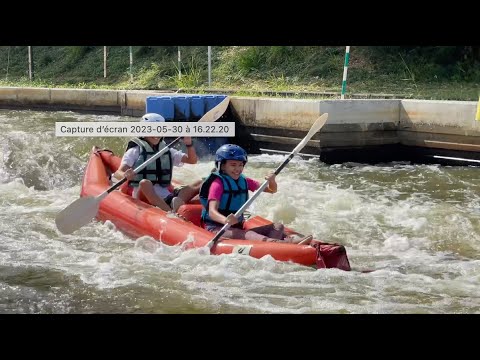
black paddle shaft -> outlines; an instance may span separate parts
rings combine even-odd
[[[278,175],[283,169],[290,161],[295,155],[294,153],[291,153],[287,159],[279,166],[277,168],[274,172],[275,175]]]

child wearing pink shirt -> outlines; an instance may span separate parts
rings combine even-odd
[[[243,230],[243,214],[237,219],[233,214],[245,204],[248,199],[248,191],[255,191],[261,186],[259,182],[243,175],[243,170],[247,160],[247,154],[241,147],[231,144],[225,144],[217,150],[215,161],[217,172],[212,173],[204,182],[200,191],[200,199],[204,208],[202,212],[202,222],[205,229],[217,233],[226,223],[230,224],[229,229],[224,233],[223,237],[238,239],[269,241],[273,242],[277,241],[295,243],[307,244],[312,240],[312,235],[302,238],[285,236],[283,224],[274,223],[247,230]],[[277,192],[276,176],[272,170],[265,178],[268,182],[268,187],[263,191],[271,193]]]

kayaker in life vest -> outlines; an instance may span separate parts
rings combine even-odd
[[[204,228],[216,234],[228,222],[230,226],[223,236],[228,238],[276,242],[281,241],[286,242],[307,244],[311,241],[312,236],[303,237],[285,236],[283,223],[274,223],[246,230],[243,229],[243,215],[237,219],[234,214],[248,199],[249,195],[248,191],[255,191],[262,185],[257,181],[243,175],[244,167],[248,160],[246,151],[238,145],[228,144],[222,146],[216,151],[215,160],[216,171],[211,173],[201,186],[200,193],[200,200],[203,206],[202,215],[202,223]],[[270,193],[277,193],[276,176],[272,170],[265,178],[269,182],[264,191]]]
[[[153,205],[158,207],[165,211],[177,211],[180,206],[189,201],[199,192],[201,181],[197,181],[196,183],[172,189],[171,181],[172,177],[172,171],[174,166],[183,166],[184,163],[195,164],[197,160],[196,152],[190,137],[184,137],[183,141],[187,149],[187,153],[171,148],[157,160],[135,174],[133,170],[168,145],[160,137],[142,137],[131,139],[128,143],[126,151],[123,157],[119,168],[114,175],[116,179],[128,178],[128,187],[133,187],[132,196],[140,199],[142,195]],[[165,120],[161,115],[154,113],[144,114],[141,120],[143,122],[164,122]]]

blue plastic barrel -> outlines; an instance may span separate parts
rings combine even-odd
[[[216,96],[214,95],[206,95],[204,99],[205,101],[205,112],[207,112],[213,108],[217,105],[216,100]]]
[[[169,96],[150,96],[146,98],[146,113],[157,113],[161,115],[168,121],[172,121],[174,118],[174,104],[172,98]]]
[[[218,103],[219,103],[224,100],[227,96],[228,95],[216,95],[217,104]]]
[[[226,95],[206,95],[205,98],[205,112],[207,112],[213,108],[226,98]]]
[[[175,110],[175,121],[188,121],[190,117],[190,97],[182,96],[175,96],[177,97],[173,97],[173,99]]]
[[[205,105],[204,96],[192,96],[190,105],[192,121],[200,118],[205,114]]]

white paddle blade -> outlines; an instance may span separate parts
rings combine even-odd
[[[308,142],[325,124],[328,118],[328,113],[324,113],[318,118],[317,119],[307,134],[304,138],[291,153],[296,154],[302,150]]]
[[[89,223],[96,215],[99,208],[99,201],[96,197],[90,196],[88,197],[83,197],[78,199],[57,214],[55,221],[57,227],[60,232],[64,234],[70,234],[76,230]]]
[[[214,122],[222,116],[225,112],[228,107],[230,99],[228,96],[225,99],[209,111],[204,115],[202,117],[198,122]]]

